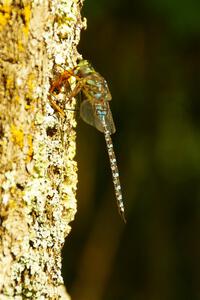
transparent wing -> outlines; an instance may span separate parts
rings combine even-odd
[[[104,128],[100,117],[96,113],[95,106],[89,101],[88,100],[84,100],[81,104],[80,109],[80,115],[83,120],[90,125],[94,126],[97,129],[102,132],[104,132]],[[107,106],[106,112],[104,116],[104,121],[105,119],[106,126],[110,133],[111,134],[112,134],[116,131],[113,119],[112,114],[110,110],[108,102],[107,103],[106,102]]]
[[[95,122],[95,114],[94,109],[92,105],[89,101],[85,100],[82,103],[81,101],[80,110],[80,115],[83,120],[90,125],[94,126],[95,127],[96,127]]]

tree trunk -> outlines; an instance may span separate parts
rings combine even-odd
[[[62,117],[51,105],[48,99],[49,79],[54,80],[54,74],[59,65],[74,66],[79,55],[76,49],[84,23],[81,19],[80,12],[83,0],[31,0],[5,0],[0,2],[0,147],[0,299],[70,299],[64,289],[61,273],[61,251],[65,238],[69,233],[71,228],[69,224],[74,218],[76,211],[76,204],[77,166],[74,158],[76,147],[75,141],[76,135],[75,131],[76,123],[73,110],[65,110],[66,114]]]

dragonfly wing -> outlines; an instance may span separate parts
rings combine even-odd
[[[89,101],[88,100],[84,100],[81,104],[80,109],[80,115],[83,120],[88,124],[94,127],[99,130],[99,131],[104,132],[104,130],[102,122],[96,114],[95,112],[95,108],[93,104]]]
[[[102,121],[101,116],[96,113],[95,107],[90,101],[86,100],[85,100],[81,103],[80,112],[81,118],[87,123],[93,126],[101,132],[104,132],[103,119]],[[110,110],[108,102],[107,103],[107,108],[105,116],[104,114],[104,119],[106,126],[110,133],[111,134],[112,134],[116,131],[113,119],[112,114]]]
[[[109,129],[110,134],[116,133],[115,132],[116,130],[112,115],[112,113],[109,107],[109,103],[108,106],[108,108],[107,113],[105,117],[105,121],[108,131]]]
[[[104,103],[100,104],[96,104],[95,106],[95,110],[97,118],[95,119],[96,123],[96,128],[103,132],[105,131],[105,127],[109,132],[109,134],[112,134],[116,131],[115,126],[112,115],[109,105],[109,104],[106,100]],[[103,130],[99,129],[102,127],[103,127]]]
[[[83,120],[88,124],[92,126],[96,127],[95,122],[95,115],[94,108],[90,101],[86,100],[85,100],[81,103],[80,108],[80,115]]]

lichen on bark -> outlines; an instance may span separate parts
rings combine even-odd
[[[86,24],[81,18],[80,11],[83,1],[73,0],[24,0],[18,1],[6,0],[0,2],[0,148],[0,299],[69,299],[66,292],[63,292],[63,280],[61,274],[61,251],[65,237],[71,232],[69,224],[74,218],[76,211],[77,164],[74,159],[76,148],[76,135],[75,131],[76,123],[74,111],[65,110],[65,117],[61,116],[51,106],[48,100],[49,83],[54,77],[54,70],[57,71],[61,65],[74,66],[79,55],[76,48],[80,38],[80,31]],[[75,106],[75,99],[70,105]],[[61,96],[61,101],[65,101]]]

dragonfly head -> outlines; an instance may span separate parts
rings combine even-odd
[[[94,69],[91,65],[87,60],[80,60],[80,61],[77,65],[75,69],[75,74],[81,77],[85,77],[90,74],[96,71]]]

